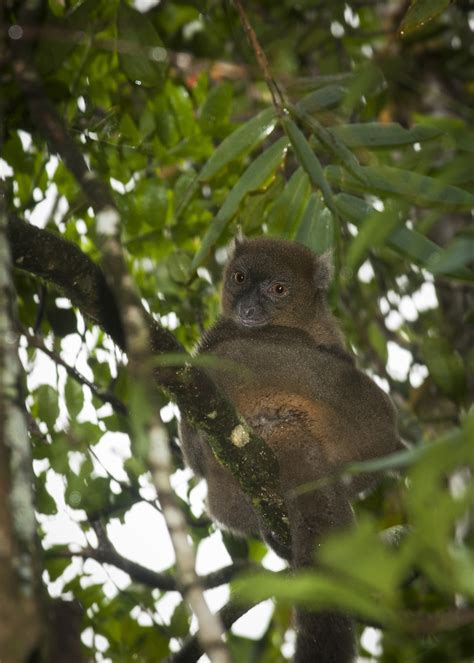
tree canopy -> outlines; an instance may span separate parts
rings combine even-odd
[[[474,388],[473,77],[473,14],[466,1],[398,0],[216,2],[212,0],[168,0],[132,3],[125,0],[6,0],[1,8],[0,187],[0,656],[3,661],[197,661],[204,651],[212,659],[261,662],[287,661],[291,647],[291,608],[296,604],[349,611],[358,619],[360,661],[471,661],[474,655],[474,561],[473,544]],[[207,377],[205,362],[192,356],[193,345],[218,314],[220,277],[229,242],[239,229],[249,237],[266,234],[302,242],[319,254],[331,251],[336,269],[329,301],[358,364],[391,395],[399,414],[399,428],[408,450],[374,462],[346,467],[347,474],[380,470],[386,474],[378,489],[355,504],[358,523],[351,531],[326,538],[317,549],[317,570],[291,574],[262,568],[265,544],[221,534],[231,562],[205,575],[195,574],[195,553],[217,529],[196,507],[197,479],[184,469],[177,435],[178,409],[209,437],[213,452],[233,473],[273,530],[288,537],[275,457],[255,434],[243,448],[228,443],[241,419]],[[111,540],[114,524],[128,522],[133,510],[144,503],[167,526],[174,552],[170,563],[156,571],[121,554]],[[257,640],[231,632],[232,625],[253,606],[271,596],[276,603],[264,635]],[[203,599],[203,591],[231,583],[231,596],[215,619]],[[65,528],[61,542],[51,540],[51,529],[57,522],[74,522],[81,544]],[[152,525],[138,535],[146,547],[158,543]]]

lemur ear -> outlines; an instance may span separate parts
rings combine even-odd
[[[314,281],[315,287],[318,289],[328,289],[332,281],[334,273],[333,254],[332,250],[327,250],[322,255],[316,256],[315,260]]]
[[[227,251],[228,253],[229,259],[232,259],[238,251],[247,241],[247,240],[242,231],[239,224],[236,235],[230,243],[229,243]]]

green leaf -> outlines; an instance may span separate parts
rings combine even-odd
[[[315,252],[320,255],[334,246],[334,221],[333,216],[329,210],[325,207],[321,199],[317,194],[313,193],[309,200],[305,210],[295,238],[299,242],[307,246]]]
[[[263,191],[259,192],[255,192],[251,195],[246,197],[239,209],[239,223],[245,233],[252,234],[256,231],[260,233],[263,223],[269,222],[273,228],[275,221],[275,210],[282,193],[284,192],[285,182],[279,171],[278,171],[269,186]]]
[[[363,63],[353,68],[352,75],[350,79],[346,81],[347,92],[341,105],[341,110],[345,115],[350,116],[356,108],[362,108],[364,99],[368,99],[380,93],[385,89],[386,85],[384,74],[373,59],[363,61]]]
[[[191,268],[195,270],[209,250],[214,244],[236,212],[243,198],[250,192],[258,189],[264,185],[275,172],[285,155],[288,147],[288,141],[287,137],[282,137],[258,157],[246,170],[230,192],[224,204],[219,211],[204,238],[200,249],[193,260]]]
[[[409,258],[424,265],[429,271],[433,270],[436,274],[436,266],[439,262],[443,266],[445,252],[443,249],[421,234],[405,227],[396,230],[389,238],[389,244],[395,249],[399,251]],[[474,282],[474,274],[471,270],[465,269],[458,269],[447,272],[442,271],[451,277],[470,282]]]
[[[364,587],[368,597],[373,593],[377,593],[378,597],[383,599],[383,604],[395,607],[398,586],[407,572],[407,561],[403,555],[397,553],[385,545],[380,538],[376,524],[370,517],[366,516],[358,520],[357,528],[330,537],[323,542],[318,553],[318,560],[321,560],[324,566],[333,569],[335,573],[350,574],[349,584],[356,586]]]
[[[192,101],[188,92],[183,85],[174,85],[168,82],[165,88],[164,92],[170,105],[173,110],[175,117],[176,125],[182,138],[190,137],[197,129]]]
[[[140,179],[133,191],[126,196],[130,200],[132,213],[137,215],[139,221],[143,221],[149,228],[162,228],[165,224],[167,220],[169,204],[168,195],[168,190],[154,179]]]
[[[396,452],[383,457],[371,460],[352,463],[344,467],[344,473],[353,474],[359,474],[365,472],[377,472],[395,469],[412,465],[425,455],[426,447],[419,445],[407,450]]]
[[[159,94],[154,104],[156,128],[156,134],[153,141],[154,150],[159,158],[163,159],[167,158],[169,148],[173,147],[178,143],[180,136],[176,120],[176,116],[168,100],[164,94]]]
[[[101,422],[105,425],[107,432],[119,432],[128,433],[128,418],[124,415],[118,414],[114,412],[112,415],[106,416],[101,418]]]
[[[445,394],[457,401],[464,396],[466,388],[466,377],[463,358],[452,347],[446,340],[438,337],[429,337],[423,339],[421,350],[423,358],[432,378]]]
[[[271,660],[284,660],[277,654],[280,654],[279,649],[275,649],[271,659],[269,658],[268,639],[265,634],[260,641],[237,636],[231,632],[229,632],[226,637],[226,643],[229,649],[233,661],[262,661],[261,653],[265,644],[265,658],[267,662]],[[271,622],[270,622],[269,628],[273,627]]]
[[[322,144],[336,159],[343,163],[346,169],[357,179],[365,184],[365,178],[364,173],[356,157],[338,137],[338,136],[332,133],[315,118],[311,117],[308,113],[302,111],[296,106],[290,105],[290,109],[294,115],[310,128],[313,134]]]
[[[312,608],[325,609],[341,608],[383,623],[390,622],[396,619],[395,615],[388,605],[381,603],[368,593],[362,593],[358,586],[338,577],[334,577],[315,571],[301,571],[293,573],[291,577],[269,572],[263,572],[256,574],[247,574],[230,584],[235,595],[234,600],[243,600],[260,601],[273,597],[287,605],[293,606],[297,604]]]
[[[139,145],[142,139],[142,137],[139,130],[131,116],[127,113],[123,113],[121,119],[119,127],[120,138],[125,140],[129,143],[135,146]]]
[[[40,385],[34,393],[38,409],[38,415],[39,419],[47,424],[48,428],[52,429],[59,415],[58,394],[54,388],[49,385]]]
[[[130,480],[135,481],[139,479],[139,477],[146,473],[148,469],[145,463],[140,460],[136,458],[132,457],[124,461],[123,467],[130,479]]]
[[[428,268],[431,259],[436,255],[443,256],[443,249],[420,233],[405,227],[399,227],[387,239],[387,244],[392,248],[409,259]],[[333,198],[341,216],[359,225],[369,216],[374,213],[374,208],[359,197],[348,194],[338,194]],[[471,282],[474,281],[474,274],[470,271],[466,269],[450,273],[450,277]]]
[[[57,17],[63,16],[65,11],[65,7],[64,3],[61,2],[61,0],[48,0],[48,8],[50,9],[54,16],[59,16]]]
[[[388,237],[392,235],[395,228],[403,223],[401,216],[397,207],[387,207],[381,212],[375,211],[368,216],[359,228],[359,232],[352,240],[349,246],[346,265],[348,270],[352,272],[356,272],[366,257],[369,251],[384,244]]]
[[[89,421],[79,422],[71,419],[70,430],[71,438],[78,449],[86,450],[91,446],[93,446],[100,440],[104,433],[98,425]]]
[[[84,0],[83,2],[76,4],[73,10],[64,16],[64,2],[48,3],[53,14],[46,17],[49,30],[42,32],[35,54],[36,64],[41,74],[45,75],[63,66],[66,60],[76,48],[79,48],[82,40],[78,37],[83,33],[92,32],[94,24],[93,17],[99,3],[95,0]],[[58,39],[56,35],[58,32],[72,35],[68,38],[62,38]],[[62,12],[56,12],[53,5],[62,6]]]
[[[68,454],[70,449],[70,443],[67,434],[63,431],[57,432],[53,431],[51,434],[52,440],[52,444],[45,444],[41,446],[41,450],[45,452],[50,461],[51,469],[52,469],[59,474],[66,474],[69,470],[69,458]]]
[[[404,36],[409,34],[424,27],[426,23],[432,20],[443,12],[450,4],[451,0],[412,0],[412,1],[401,23],[399,30],[400,35]]]
[[[387,343],[386,338],[377,322],[373,321],[369,324],[367,331],[369,341],[372,347],[377,353],[385,365],[388,359],[388,354]]]
[[[55,302],[47,300],[46,307],[46,316],[55,335],[63,338],[69,334],[73,334],[77,332],[77,320],[75,311],[71,308],[61,308],[57,306]]]
[[[221,143],[212,156],[202,169],[198,176],[199,182],[205,182],[210,179],[225,166],[235,159],[252,150],[273,132],[276,122],[276,114],[274,108],[270,108],[265,110],[240,127],[231,134]]]
[[[415,126],[409,129],[404,129],[399,123],[389,123],[385,124],[377,123],[353,123],[330,128],[329,131],[332,135],[343,141],[348,147],[367,147],[371,148],[382,147],[392,147],[420,142],[439,136],[442,132],[438,128],[422,125]]]
[[[190,617],[188,609],[185,603],[181,601],[181,603],[177,605],[174,611],[169,625],[170,631],[172,636],[178,638],[184,638],[188,634],[190,621]]]
[[[43,472],[37,476],[35,484],[35,507],[40,513],[48,515],[55,515],[58,511],[57,506],[55,501],[47,489],[46,484],[47,476],[47,472]]]
[[[189,280],[191,261],[190,257],[184,251],[176,251],[168,257],[167,262],[168,271],[171,279],[177,283],[185,283]]]
[[[474,205],[474,196],[470,193],[457,187],[447,185],[438,179],[401,169],[379,165],[362,167],[367,186],[371,190],[378,193],[392,194],[401,196],[417,204],[426,206],[439,205],[451,208],[468,208]],[[361,182],[340,167],[331,165],[325,168],[325,173],[329,181],[344,189],[365,191],[366,187],[362,186]]]
[[[119,7],[117,20],[118,34],[118,49],[121,66],[125,74],[132,82],[139,81],[145,86],[162,88],[166,79],[167,61],[167,54],[162,41],[150,20],[144,15],[122,1]]]
[[[204,166],[198,175],[191,184],[176,210],[176,217],[179,218],[197,189],[200,182],[207,182],[232,161],[252,150],[271,134],[276,124],[276,113],[273,107],[263,111],[246,123],[242,125],[231,134],[224,139]]]
[[[11,165],[15,173],[21,173],[27,175],[32,175],[34,163],[30,154],[29,154],[23,149],[23,145],[20,136],[17,132],[11,132],[10,137],[4,142],[2,150],[2,158]]]
[[[470,236],[463,236],[455,238],[450,246],[445,249],[442,254],[435,254],[430,257],[427,262],[427,268],[434,274],[447,274],[455,272],[466,265],[474,261],[474,234]]]
[[[474,584],[473,580],[474,560],[472,552],[461,540],[454,536],[457,522],[467,514],[474,497],[472,484],[468,483],[463,491],[453,490],[446,477],[464,467],[474,469],[474,410],[464,418],[462,430],[455,429],[425,447],[425,454],[411,470],[409,475],[410,487],[407,497],[409,521],[418,535],[414,541],[417,566],[424,572],[440,587],[449,592],[460,591],[474,596]]]
[[[103,584],[98,582],[99,583],[89,584],[85,587],[81,587],[79,595],[81,605],[85,609],[87,609],[95,604],[99,606],[103,603],[104,597],[104,588]],[[110,628],[110,623],[114,620],[106,621],[107,628]],[[106,634],[108,632],[102,623],[101,628]],[[112,631],[113,627],[109,629]],[[122,624],[120,628],[123,628]]]
[[[71,564],[72,560],[71,558],[48,558],[48,556],[45,560],[45,566],[48,573],[50,582],[54,582],[56,580],[61,577],[67,567]]]
[[[283,228],[285,236],[291,237],[294,228],[299,222],[311,193],[311,185],[307,173],[300,166],[292,175],[272,207],[271,213],[272,225],[278,228]]]
[[[329,108],[333,108],[339,104],[344,98],[346,92],[345,88],[339,85],[332,84],[323,87],[302,98],[296,105],[299,110],[311,114]]]
[[[313,185],[318,187],[322,192],[325,202],[336,217],[338,212],[335,209],[331,189],[325,177],[321,164],[304,135],[293,121],[289,119],[283,119],[284,125],[298,160],[307,173]]]
[[[70,419],[74,420],[83,408],[84,402],[83,386],[68,375],[65,386],[65,399],[68,412]]]
[[[186,171],[179,176],[175,184],[174,191],[174,199],[176,208],[178,209],[182,208],[183,202],[188,201],[189,191],[193,189],[197,180],[195,170],[191,169]]]
[[[65,499],[67,504],[75,509],[84,509],[89,513],[102,510],[109,505],[111,493],[110,490],[110,479],[105,477],[96,477],[92,476],[91,462],[84,461],[78,476],[73,471],[69,474],[65,491]]]
[[[200,114],[199,123],[203,132],[211,135],[215,135],[216,127],[221,126],[229,121],[232,99],[232,85],[225,83],[211,89],[202,107]]]

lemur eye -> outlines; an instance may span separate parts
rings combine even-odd
[[[237,271],[233,273],[232,277],[235,282],[239,283],[239,284],[244,282],[246,277],[244,273],[240,271]]]
[[[288,290],[286,286],[284,284],[280,283],[274,283],[270,288],[270,292],[275,295],[280,296],[282,296],[286,294]]]

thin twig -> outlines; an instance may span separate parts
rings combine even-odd
[[[246,13],[242,5],[241,0],[233,0],[239,14],[242,25],[248,40],[254,52],[258,64],[262,72],[265,81],[272,97],[273,103],[278,114],[283,115],[285,107],[285,99],[279,87],[271,73],[267,57],[260,43],[254,30],[249,21]]]
[[[109,403],[115,411],[126,416],[128,412],[126,405],[120,399],[110,392],[102,390],[78,371],[75,367],[71,366],[60,357],[60,355],[49,349],[41,338],[36,335],[31,334],[24,328],[20,331],[26,338],[30,346],[38,349],[49,357],[58,365],[62,366],[70,376],[80,384],[88,387],[95,396],[104,403]]]
[[[164,591],[180,591],[180,584],[176,577],[169,573],[162,573],[153,571],[119,554],[112,546],[108,544],[95,548],[89,547],[76,551],[54,549],[45,553],[46,558],[58,558],[67,559],[77,557],[84,559],[92,559],[102,564],[109,564],[127,573],[133,580],[146,586]],[[238,574],[252,569],[252,564],[244,561],[233,563],[199,578],[201,585],[207,590],[229,583]]]

